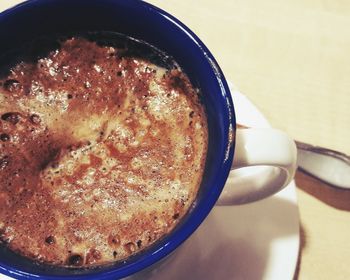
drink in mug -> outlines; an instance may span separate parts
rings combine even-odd
[[[92,266],[125,259],[143,250],[172,230],[188,210],[195,198],[201,182],[207,152],[207,125],[205,112],[199,97],[199,90],[193,87],[188,78],[175,61],[148,44],[117,34],[108,33],[89,33],[82,35],[39,39],[10,54],[5,55],[2,67],[5,74],[1,79],[0,132],[1,136],[0,209],[1,240],[12,250],[40,262],[63,266]]]

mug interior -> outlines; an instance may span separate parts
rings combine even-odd
[[[75,279],[88,277],[109,278],[121,278],[132,274],[153,264],[174,250],[198,227],[208,214],[219,196],[227,178],[232,163],[234,148],[234,144],[229,135],[235,131],[235,119],[232,101],[224,76],[212,55],[200,40],[187,28],[175,18],[163,11],[142,1],[133,0],[32,0],[19,5],[0,14],[0,52],[4,53],[21,45],[25,42],[47,35],[89,31],[111,31],[121,33],[146,42],[173,57],[189,77],[194,86],[200,89],[202,101],[207,113],[209,138],[207,159],[202,183],[196,199],[188,214],[184,217],[172,232],[142,252],[129,258],[123,262],[90,269],[69,269],[39,264],[18,255],[9,250],[5,246],[0,247],[0,272],[16,278],[36,278],[40,276],[51,279],[59,279],[63,276],[70,276]]]

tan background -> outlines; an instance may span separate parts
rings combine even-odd
[[[203,40],[219,62],[228,80],[233,81],[242,93],[246,94],[266,116],[273,126],[284,130],[296,139],[318,145],[324,146],[350,154],[350,1],[342,0],[234,0],[178,0],[174,1],[150,0],[150,2],[165,9],[185,23]],[[309,280],[350,279],[350,191],[337,190],[319,182],[302,173],[298,172],[296,179],[300,213],[302,247],[295,279]]]
[[[274,127],[283,129],[296,139],[350,153],[350,1],[344,0],[234,0],[167,0],[150,0],[150,2],[170,12],[186,24],[205,42],[220,64],[228,80],[233,81],[240,90],[249,97],[266,116]],[[350,213],[350,191],[338,190],[321,183],[298,171],[296,178],[300,212],[301,234],[301,252],[295,279],[325,280],[350,279]],[[0,0],[0,9],[20,1],[16,0]]]

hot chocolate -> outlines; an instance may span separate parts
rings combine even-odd
[[[102,40],[77,36],[64,39],[43,55],[35,54],[35,59],[24,59],[13,64],[0,79],[0,236],[2,242],[12,250],[38,261],[55,265],[88,266],[122,260],[146,248],[172,230],[188,210],[195,199],[202,178],[207,148],[207,127],[205,113],[198,96],[198,92],[180,68],[169,58],[155,51],[142,43],[129,39],[110,44]]]

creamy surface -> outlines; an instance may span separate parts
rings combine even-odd
[[[207,151],[207,129],[205,113],[199,101],[198,94],[187,78],[178,68],[164,69],[141,57],[126,54],[125,49],[100,45],[82,38],[72,38],[62,42],[61,46],[36,61],[17,63],[0,82],[0,239],[6,246],[19,253],[39,261],[58,265],[87,266],[125,259],[150,245],[170,231],[187,211],[194,200],[201,181]]]

